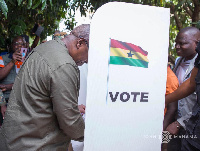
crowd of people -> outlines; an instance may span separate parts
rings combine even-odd
[[[199,64],[199,60],[200,56],[199,56],[200,44],[198,43],[200,39],[200,32],[198,28],[192,27],[187,27],[180,30],[176,37],[175,44],[176,51],[178,56],[181,56],[176,59],[175,68],[174,66],[173,70],[178,79],[179,87],[173,90],[175,91],[166,95],[166,105],[169,110],[169,114],[165,114],[163,131],[167,131],[171,134],[177,136],[172,138],[168,144],[163,144],[163,150],[174,151],[193,151],[200,150],[199,132],[200,130],[198,119],[199,113],[199,103],[198,98],[199,100],[198,89],[198,77],[197,73]],[[175,79],[173,83],[177,83]],[[196,86],[196,92],[194,91]],[[195,76],[196,78],[196,84],[195,81]]]
[[[56,31],[52,40],[38,45],[39,39],[39,35],[36,36],[32,46],[29,46],[29,38],[25,35],[18,36],[13,39],[10,47],[11,49],[8,54],[0,56],[0,88],[3,92],[6,103],[1,105],[1,123],[3,123],[0,130],[0,150],[4,151],[41,150],[67,150],[71,139],[81,141],[83,141],[85,124],[82,116],[85,112],[85,105],[78,105],[78,97],[80,85],[80,79],[78,66],[82,65],[88,61],[89,38],[90,25],[84,24],[77,27],[68,35]],[[167,131],[172,135],[181,136],[172,138],[169,143],[162,143],[162,151],[193,151],[200,150],[200,89],[199,85],[200,81],[200,42],[200,30],[194,27],[187,27],[180,30],[176,37],[175,46],[178,57],[173,68],[167,67],[166,98],[166,105],[163,126],[163,131]],[[23,60],[24,56],[27,59]],[[25,50],[25,56],[23,53]]]

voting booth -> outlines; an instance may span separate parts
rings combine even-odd
[[[147,151],[160,151],[161,145],[164,111],[164,106],[166,86],[167,63],[168,55],[169,33],[170,10],[165,8],[118,2],[112,2],[104,5],[97,10],[93,17],[91,24],[87,83],[86,116],[85,121],[86,123],[84,145],[84,151]]]

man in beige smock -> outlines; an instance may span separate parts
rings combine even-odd
[[[77,65],[81,65],[88,61],[89,25],[84,24],[77,27],[71,32],[71,34],[61,40],[59,39],[53,40],[42,44],[35,48],[29,55],[22,66],[16,78],[10,98],[3,125],[0,131],[0,151],[6,151],[66,151],[71,139],[78,140],[83,140],[84,132],[84,122],[78,108],[78,102],[77,102],[79,87],[79,71]]]

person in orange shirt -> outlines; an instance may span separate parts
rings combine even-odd
[[[174,121],[175,121],[175,117],[178,105],[178,103],[176,102],[175,102],[168,104],[168,105],[165,109],[164,113],[165,117],[164,115],[163,127],[163,131],[165,131],[168,125]],[[167,70],[167,74],[166,91],[165,96],[173,92],[179,87],[179,83],[178,79],[174,73],[170,68],[168,65]],[[162,150],[165,151],[163,150],[167,149],[167,144],[162,144]]]
[[[171,71],[170,67],[167,67],[167,77],[166,88],[166,92],[165,96],[175,91],[179,86],[179,82],[176,76],[172,70]],[[165,108],[165,109],[164,116],[165,114],[163,125],[163,130],[165,130],[170,123],[173,122],[177,109],[177,102],[168,104],[167,108]]]

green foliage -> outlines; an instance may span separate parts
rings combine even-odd
[[[0,0],[0,6],[1,10],[5,16],[6,19],[7,17],[8,8],[7,5],[4,0]]]
[[[161,7],[170,8],[171,15],[170,20],[170,31],[169,40],[170,38],[169,47],[169,54],[173,56],[174,57],[176,57],[176,52],[174,47],[175,39],[177,34],[180,29],[189,26],[195,26],[200,29],[200,1],[198,0],[170,0],[172,1],[166,0],[97,0],[99,1],[95,0],[82,1],[74,0],[73,3],[74,7],[79,7],[83,9],[80,9],[82,15],[85,15],[85,9],[88,10],[88,9],[92,12],[94,12],[105,3],[114,1],[131,3],[138,4],[148,5],[153,6],[157,6]]]
[[[31,30],[36,22],[40,24],[45,28],[41,36],[41,39],[45,39],[47,35],[52,35],[57,28],[61,19],[66,19],[65,25],[67,29],[71,30],[76,25],[75,16],[75,10],[80,9],[81,15],[86,16],[86,11],[94,12],[105,3],[115,1],[146,5],[163,7],[170,8],[171,15],[170,22],[170,32],[169,39],[170,37],[169,50],[169,54],[176,56],[176,53],[174,49],[174,44],[175,38],[177,34],[180,29],[189,26],[195,26],[200,29],[200,0],[170,0],[172,1],[164,0],[97,0],[36,0],[0,0],[0,21],[1,25],[0,32],[0,48],[5,47],[10,38],[21,34],[25,34],[33,36]]]
[[[32,0],[28,0],[28,6],[27,6],[29,10],[31,8],[32,4]]]
[[[57,0],[5,0],[0,0],[0,21],[1,25],[0,32],[0,48],[6,48],[7,46],[10,42],[13,37],[23,34],[26,34],[33,38],[36,36],[31,33],[33,27],[34,27],[35,23],[39,23],[40,25],[44,27],[44,31],[43,31],[41,36],[41,40],[46,39],[47,35],[52,35],[57,28],[58,28],[60,20],[64,18],[65,19],[67,15],[68,17],[69,18],[74,18],[74,14],[69,13],[71,9],[70,6],[69,1]],[[75,23],[74,19],[68,19],[67,25],[68,24],[67,28],[70,30],[74,28]]]

